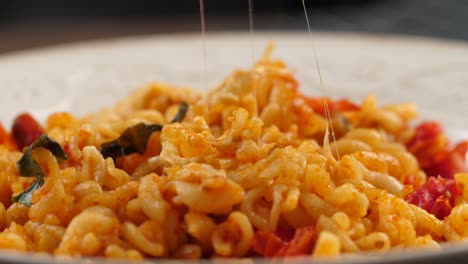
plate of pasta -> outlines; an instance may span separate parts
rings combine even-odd
[[[207,57],[203,58],[202,41],[198,35],[147,36],[97,41],[18,52],[0,57],[0,81],[2,85],[0,121],[0,263],[35,263],[73,262],[83,260],[99,263],[118,260],[151,262],[266,263],[285,260],[300,263],[401,263],[458,262],[468,258],[468,244],[463,242],[468,236],[468,154],[467,91],[468,45],[463,43],[393,36],[319,33],[313,35],[322,75],[320,82],[310,41],[305,33],[266,32],[253,35],[240,33],[210,33],[206,40]]]

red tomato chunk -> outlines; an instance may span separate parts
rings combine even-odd
[[[430,122],[425,122],[416,127],[415,136],[407,143],[407,147],[410,152],[415,155],[421,168],[425,171],[427,175],[441,176],[445,178],[453,178],[456,173],[468,172],[468,168],[466,162],[468,147],[468,141],[464,141],[458,144],[454,148],[449,149],[447,140],[443,133],[441,126],[436,122],[428,121]]]
[[[255,252],[265,257],[274,257],[297,256],[311,254],[315,239],[315,230],[313,226],[305,227],[296,229],[294,236],[289,240],[285,240],[290,236],[283,231],[285,230],[279,230],[273,233],[273,232],[262,230],[257,231],[254,237],[253,248]]]
[[[440,177],[429,177],[427,182],[423,185],[414,189],[411,193],[407,195],[405,199],[410,203],[416,205],[437,217],[439,219],[443,219],[450,214],[451,211],[455,204],[455,199],[462,194],[461,191],[456,184],[454,179],[447,179]]]
[[[346,99],[331,100],[330,98],[310,97],[304,97],[305,102],[314,110],[314,112],[320,115],[325,116],[325,104],[324,99],[326,100],[330,113],[338,112],[351,111],[355,111],[361,109],[359,108],[361,107]]]
[[[29,145],[33,143],[40,135],[44,133],[43,129],[33,117],[27,113],[23,113],[18,115],[14,121],[12,128],[12,134],[13,138],[17,145],[20,150]]]

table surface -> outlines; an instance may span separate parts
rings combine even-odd
[[[371,33],[413,35],[468,41],[468,1],[458,0],[373,0],[349,4],[344,1],[340,4],[312,6],[309,10],[313,30],[326,31],[365,32]],[[102,38],[108,38],[121,36],[189,32],[200,32],[200,25],[198,13],[194,9],[194,14],[174,15],[165,15],[137,17],[108,16],[104,18],[96,16],[83,18],[78,17],[68,18],[64,15],[57,18],[32,17],[27,19],[0,20],[0,53],[36,47]],[[305,30],[306,26],[303,11],[296,9],[285,11],[255,12],[254,26],[256,31],[267,30]],[[249,30],[247,10],[243,12],[231,12],[227,13],[217,12],[207,13],[206,24],[208,34],[215,31],[238,30]]]

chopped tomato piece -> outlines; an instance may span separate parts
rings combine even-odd
[[[28,146],[34,142],[40,135],[44,133],[43,129],[33,117],[27,113],[23,113],[18,115],[14,121],[12,129],[12,135],[15,142],[19,149],[23,149],[24,147]]]
[[[408,149],[417,159],[420,166],[428,175],[441,176],[445,178],[453,178],[454,174],[462,172],[468,172],[468,169],[466,163],[466,155],[468,148],[468,141],[461,142],[452,149],[449,149],[447,140],[443,133],[441,126],[437,122],[429,121],[423,123],[416,127],[415,134],[411,140],[407,144]]]
[[[359,110],[360,108],[358,105],[346,99],[332,100],[330,98],[310,97],[304,97],[305,102],[313,109],[315,113],[325,116],[325,99],[326,101],[329,109],[331,113],[337,112],[350,111]]]
[[[439,135],[443,132],[442,128],[438,122],[432,121],[426,121],[417,126],[415,130],[415,134],[411,140],[407,144],[409,148],[416,148],[420,145],[424,144],[425,141],[431,140]]]
[[[283,241],[291,241],[294,237],[295,233],[294,229],[280,226],[278,226],[276,231],[273,233],[277,236]]]
[[[274,257],[297,256],[311,253],[315,240],[315,230],[313,226],[309,226],[296,229],[293,237],[289,240],[283,240],[280,236],[286,237],[289,235],[280,230],[275,233],[263,230],[257,231],[254,237],[253,248],[255,252],[265,257]]]
[[[297,256],[311,253],[314,242],[315,232],[313,226],[310,226],[297,229],[294,236],[292,240],[284,246],[277,252],[276,256]]]
[[[468,139],[457,144],[453,150],[452,151],[452,152],[457,154],[461,156],[465,156],[466,157],[468,153]]]
[[[445,196],[440,195],[435,201],[431,209],[430,210],[431,213],[439,219],[443,219],[450,214],[451,211],[453,207],[450,203],[450,198]]]
[[[280,249],[286,245],[287,244],[272,232],[263,230],[258,230],[260,231],[257,231],[254,237],[253,244],[253,248],[255,252],[265,257],[273,257]]]
[[[405,200],[423,209],[441,219],[449,215],[451,210],[455,204],[455,199],[463,193],[456,184],[454,179],[447,179],[440,177],[429,177],[428,181],[423,185],[414,189],[411,193],[406,196]]]
[[[417,159],[419,164],[423,169],[427,166],[431,165],[436,161],[442,160],[446,155],[447,150],[446,149],[448,144],[441,127],[437,122],[428,121],[418,125],[415,129],[415,133],[411,140],[406,144],[408,151],[415,155]]]
[[[418,186],[422,185],[422,179],[417,177],[416,175],[412,174],[410,174],[404,178],[404,184],[407,185],[413,185],[415,187],[420,187]],[[425,178],[424,179],[425,181]]]
[[[426,166],[423,168],[427,175],[439,175],[445,178],[453,178],[456,173],[468,172],[468,169],[466,163],[466,153],[459,152],[455,150],[448,151],[444,158],[439,161],[434,161],[434,163]]]
[[[356,104],[346,99],[341,99],[333,102],[332,103],[332,109],[335,111],[343,112],[344,111],[355,111],[360,109],[360,107]]]

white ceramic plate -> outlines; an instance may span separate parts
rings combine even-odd
[[[105,40],[39,49],[0,56],[0,119],[8,128],[15,114],[27,110],[42,121],[52,111],[69,111],[78,115],[112,105],[116,100],[125,96],[133,89],[150,81],[159,81],[205,89],[218,83],[235,68],[252,66],[253,57],[259,58],[269,40],[276,42],[277,49],[274,55],[296,69],[302,92],[309,94],[348,97],[359,102],[366,94],[376,94],[381,103],[414,101],[420,108],[422,117],[440,121],[446,128],[447,133],[455,139],[468,138],[468,55],[468,44],[426,39],[405,38],[394,36],[375,36],[351,34],[313,34],[326,89],[325,93],[320,89],[310,40],[305,32],[289,33],[270,32],[255,34],[253,41],[248,33],[228,33],[208,34],[206,41],[207,54],[205,79],[201,35],[168,35]],[[468,246],[449,246],[440,252],[410,252],[389,254],[384,257],[357,257],[346,258],[346,263],[436,263],[440,261],[456,263],[468,258]],[[51,258],[2,253],[0,257],[0,263],[20,262],[25,263],[51,262]],[[294,262],[310,262],[306,258]],[[255,53],[252,57],[252,41]]]

